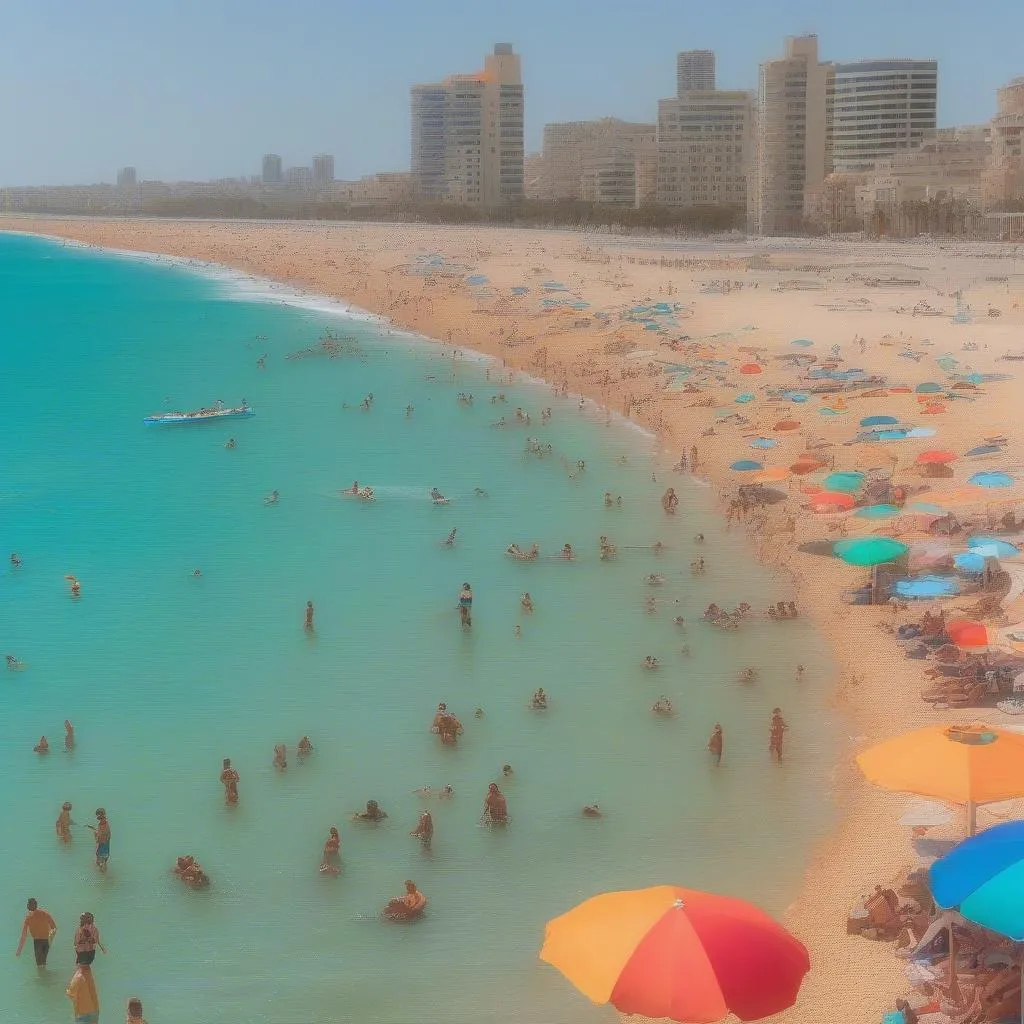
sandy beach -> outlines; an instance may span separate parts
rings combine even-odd
[[[341,300],[441,342],[498,356],[510,368],[568,388],[656,432],[666,450],[666,463],[697,450],[696,474],[716,486],[725,508],[742,477],[728,468],[735,460],[757,458],[770,467],[787,467],[811,449],[834,470],[885,468],[899,484],[956,486],[984,465],[953,461],[951,479],[923,479],[914,465],[917,454],[936,447],[960,453],[994,435],[1007,435],[999,467],[1024,463],[1024,446],[1014,430],[1024,398],[1024,378],[1004,356],[1019,352],[1024,313],[1024,257],[1002,247],[807,242],[759,246],[631,239],[561,232],[397,225],[69,220],[0,218],[0,229],[40,233],[97,245],[215,263]],[[919,612],[847,605],[841,594],[865,581],[865,571],[799,549],[815,542],[889,530],[889,524],[805,512],[800,477],[782,474],[788,500],[757,511],[735,526],[754,556],[793,579],[800,608],[830,640],[841,672],[833,698],[846,717],[848,738],[828,769],[841,823],[808,863],[802,891],[787,912],[786,923],[810,950],[813,969],[787,1022],[878,1021],[909,985],[891,945],[845,934],[848,911],[875,883],[889,884],[913,859],[908,832],[896,823],[909,798],[875,790],[860,777],[852,756],[871,744],[921,724],[982,719],[999,726],[1014,720],[995,709],[937,710],[920,699],[923,667],[904,657],[891,629]],[[823,361],[835,345],[847,367],[858,367],[903,390],[873,398],[865,388],[796,402],[767,397],[767,389],[795,388],[803,372],[791,358],[802,352]],[[853,443],[861,418],[882,413],[936,429],[935,435],[888,445]],[[913,392],[919,383],[947,379],[940,357],[956,357],[958,372],[1014,375],[941,402]],[[1003,607],[1003,624],[1024,620],[1020,597]],[[697,364],[712,351],[721,364],[712,371]],[[752,452],[750,439],[761,435],[775,444]],[[973,597],[946,604],[969,608]],[[742,391],[757,399],[736,405]]]

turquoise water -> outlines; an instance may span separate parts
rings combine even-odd
[[[778,913],[795,894],[809,846],[827,825],[826,785],[836,729],[826,705],[831,670],[822,645],[805,622],[755,624],[726,635],[698,622],[703,606],[790,597],[786,586],[749,562],[738,538],[724,533],[706,488],[666,473],[649,438],[528,381],[501,388],[486,379],[490,363],[446,358],[439,348],[233,278],[0,234],[0,645],[29,666],[1,676],[0,785],[8,825],[0,897],[12,947],[27,896],[36,896],[61,924],[48,971],[38,976],[29,955],[0,958],[0,1001],[9,1020],[32,1024],[65,1019],[73,926],[81,910],[93,910],[110,953],[96,965],[105,1019],[117,1019],[127,995],[141,995],[150,1021],[299,1024],[330,1021],[571,1022],[609,1019],[536,958],[546,920],[598,891],[668,882],[742,895]],[[65,799],[82,823],[102,804],[114,829],[109,874],[96,873],[89,833],[80,827],[70,849],[56,843],[52,823]],[[245,398],[258,412],[250,421],[145,429],[144,414]],[[432,902],[416,926],[382,925],[376,912],[413,877]],[[483,795],[507,761],[516,775],[503,783],[513,821],[503,833],[478,827]],[[285,354],[315,344],[327,327],[358,341],[357,355],[289,361]],[[194,853],[214,881],[207,892],[184,891],[167,872],[177,854]],[[443,749],[428,730],[437,701],[446,700],[466,726],[457,749]],[[511,540],[553,554],[567,541],[579,548],[579,562],[513,563],[502,554]],[[766,753],[768,715],[778,703],[791,723],[788,761],[772,766]],[[315,742],[315,757],[278,775],[270,765],[275,742],[293,747],[304,732]],[[342,829],[344,874],[333,880],[316,873],[329,825]],[[217,777],[224,755],[241,771],[241,806],[227,811]],[[436,838],[429,855],[408,834],[424,805],[434,813]],[[381,827],[360,827],[347,819],[372,796],[391,816]],[[474,585],[474,627],[462,632],[454,606],[463,580]],[[714,771],[704,746],[716,720],[726,729],[725,763]],[[683,514],[666,523],[657,500],[668,481],[681,490]],[[519,405],[535,418],[531,430],[488,426]],[[373,505],[338,497],[354,478],[377,490]],[[422,801],[414,788],[453,785],[452,802]],[[522,454],[528,432],[555,448],[544,460]],[[64,717],[75,722],[79,746],[70,756],[61,749]],[[681,713],[663,721],[648,708],[664,692]],[[615,563],[597,560],[600,533],[620,546]],[[546,714],[525,708],[538,684],[551,695]],[[316,603],[315,638],[301,628],[306,600]],[[761,668],[755,686],[734,681],[746,664]],[[582,820],[579,807],[597,800],[605,819]],[[687,566],[700,552],[710,575],[694,580]],[[55,747],[45,759],[31,750],[43,732]],[[82,599],[70,600],[65,573],[82,580]],[[669,577],[657,592],[642,582],[650,571]],[[623,508],[604,508],[605,490],[624,495]],[[428,501],[432,485],[453,499],[440,508]],[[531,617],[518,608],[526,589],[537,605]],[[665,603],[648,615],[642,601],[656,592]],[[640,668],[648,652],[662,659],[657,673]],[[684,637],[671,622],[677,613],[692,620]],[[659,537],[671,549],[659,559],[648,548]],[[555,409],[550,427],[537,423],[543,406]],[[797,660],[809,666],[803,684],[793,678]],[[10,550],[25,560],[17,571],[5,565]],[[456,402],[459,390],[477,396],[471,408]],[[587,466],[572,480],[563,461]],[[456,548],[438,543],[457,526]],[[353,408],[372,391],[372,410]]]

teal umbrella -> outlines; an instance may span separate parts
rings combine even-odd
[[[892,538],[882,537],[849,538],[838,542],[833,547],[834,554],[850,565],[870,567],[892,561],[900,557],[909,550],[908,546]]]
[[[876,504],[859,508],[854,512],[854,516],[858,518],[871,519],[882,519],[895,517],[900,515],[902,511],[900,507],[888,504]]]
[[[832,472],[825,480],[823,484],[824,488],[829,491],[838,491],[846,493],[851,493],[860,489],[864,480],[864,474],[856,471]]]

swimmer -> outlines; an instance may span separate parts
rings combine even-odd
[[[228,450],[236,449],[237,444],[234,438],[229,438],[227,442],[225,443],[224,448]]]
[[[285,744],[278,744],[274,746],[273,767],[281,771],[287,770],[287,756]]]
[[[547,702],[547,696],[543,688],[538,688],[534,693],[531,699],[531,707],[536,710],[546,710],[548,705]]]
[[[532,613],[534,610],[534,604],[531,596],[528,591],[521,596],[521,606],[523,611],[527,613]]]
[[[663,585],[666,581],[666,577],[662,574],[650,574],[643,579],[647,585],[654,586]]]
[[[673,488],[669,487],[661,499],[662,506],[666,514],[675,514],[679,504],[679,500]]]
[[[509,764],[504,764],[502,768],[502,774],[504,778],[509,778],[513,776],[514,772],[512,766]]]
[[[45,735],[43,735],[33,749],[37,754],[44,755],[49,753],[49,744]]]
[[[8,654],[6,657],[6,666],[9,671],[21,671],[26,667],[24,662],[19,661],[14,655]]]
[[[703,544],[705,540],[704,534],[700,533],[694,537],[694,543],[699,544]]]
[[[446,539],[442,542],[442,546],[449,547],[449,548],[454,547],[457,532],[457,528],[453,528],[450,532]]]
[[[448,499],[435,487],[431,489],[430,495],[431,499],[434,504],[448,504]]]
[[[125,1024],[147,1024],[143,1014],[143,1007],[142,1000],[137,997],[132,997],[127,1000],[126,1007],[126,1019]]]
[[[707,747],[712,756],[716,766],[721,763],[724,746],[724,742],[722,726],[716,722],[711,736],[708,742]]]
[[[463,728],[458,718],[446,710],[440,710],[435,717],[435,730],[442,742],[447,745],[455,745],[459,734],[463,733]]]
[[[514,636],[517,640],[522,638],[522,632],[521,625],[516,624],[514,628]]]
[[[678,627],[685,629],[686,627],[686,622],[684,616],[676,616],[674,620],[674,624]]]
[[[81,585],[79,580],[73,575],[68,575],[64,577],[70,582],[70,593],[72,598],[75,599],[79,598],[81,594]]]
[[[405,883],[406,892],[403,897],[390,900],[381,915],[386,919],[393,921],[406,921],[421,916],[428,902],[426,897],[417,888],[415,882],[408,879]]]
[[[571,544],[565,543],[560,554],[560,557],[567,561],[574,559],[574,553]]]
[[[611,542],[607,536],[602,535],[599,539],[600,553],[600,559],[606,561],[612,560],[615,556],[617,550],[615,545]]]
[[[305,611],[304,627],[307,633],[310,633],[314,631],[314,619],[315,609],[312,601],[308,599]]]
[[[592,818],[598,818],[603,817],[603,813],[596,802],[590,805],[585,805],[582,809],[581,813],[583,817]]]
[[[664,716],[674,716],[674,707],[670,699],[665,696],[661,696],[650,709],[653,713]]]
[[[232,766],[230,758],[224,758],[222,762],[222,770],[220,774],[220,780],[224,788],[225,794],[225,804],[228,806],[237,806],[239,799],[239,795],[238,786],[240,779],[239,773]]]
[[[796,668],[796,682],[800,683],[804,680],[805,668],[801,662]]]
[[[657,556],[662,555],[666,549],[666,545],[659,541],[656,541],[652,546],[652,552]]]
[[[692,653],[688,644],[684,644],[680,649],[679,653],[684,656],[688,656]]]
[[[655,670],[659,668],[659,662],[657,658],[651,655],[649,655],[644,658],[643,667],[648,670]]]
[[[480,719],[484,717],[484,712],[482,707],[477,706],[474,711],[474,718]]]
[[[264,501],[264,505],[273,505],[278,503],[279,499],[279,493],[277,490],[273,490],[269,495],[265,496]]]
[[[75,734],[73,725],[69,720],[65,720],[64,724],[65,730],[65,750],[71,752],[75,746]]]
[[[360,492],[358,481],[356,479],[353,484],[350,490],[344,493],[349,493],[353,495],[358,495]]]
[[[411,418],[413,414],[414,410],[413,405],[409,404],[406,408],[405,412],[406,418]]]
[[[192,574],[193,578],[199,578],[203,575],[199,568],[194,569]]]
[[[23,563],[21,558],[16,552],[12,552],[10,556],[10,563],[12,568],[16,569],[21,567]]]
[[[172,872],[180,878],[182,882],[191,888],[205,888],[209,886],[210,882],[209,878],[192,855],[178,857]]]
[[[55,823],[55,829],[58,839],[65,844],[70,844],[72,840],[71,827],[73,823],[71,817],[72,803],[65,801]]]
[[[475,487],[474,492],[477,497],[488,497],[488,492],[480,487]]]
[[[739,682],[746,684],[750,684],[757,680],[757,670],[749,667],[742,670],[739,677]]]
[[[468,582],[464,582],[459,594],[459,609],[461,625],[465,628],[470,628],[472,625],[472,611],[473,595],[471,587]]]
[[[378,801],[370,799],[366,803],[365,811],[355,812],[352,816],[352,820],[374,822],[385,820],[388,816],[384,810],[379,806]]]
[[[297,744],[297,757],[301,760],[309,756],[313,753],[313,746],[308,736],[304,735]]]
[[[657,612],[657,599],[653,596],[648,596],[645,600],[645,611],[650,614]]]
[[[438,800],[450,800],[454,795],[454,789],[449,785],[445,785],[438,794]]]
[[[611,492],[605,492],[604,497],[604,504],[606,508],[613,507],[614,503],[614,499]]]
[[[427,811],[423,811],[420,815],[418,822],[414,830],[411,831],[410,835],[419,839],[424,847],[430,848],[434,832],[434,827],[431,814]]]
[[[329,834],[323,846],[321,862],[318,869],[321,874],[336,876],[341,873],[341,863],[340,850],[341,846],[340,835],[337,827],[332,826],[329,830]]]
[[[507,801],[496,783],[490,783],[484,804],[483,817],[484,823],[491,825],[505,825],[508,820]]]
[[[374,398],[373,394],[369,392],[364,398],[361,404],[361,408],[365,410],[369,410],[373,402]]]

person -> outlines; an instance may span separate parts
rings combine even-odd
[[[805,673],[805,667],[802,663],[797,665],[796,672],[796,681],[799,683],[803,681]]]
[[[522,596],[521,601],[521,606],[524,612],[528,613],[532,613],[534,609],[534,606],[532,598],[529,592],[525,592]]]
[[[531,700],[532,709],[541,710],[547,709],[547,696],[543,688],[538,688],[534,693]]]
[[[789,728],[782,716],[781,710],[777,707],[773,709],[770,725],[769,736],[769,752],[776,757],[777,760],[781,761],[783,756],[783,746],[784,732]]]
[[[597,818],[603,817],[603,813],[597,803],[586,805],[582,808],[582,817]]]
[[[403,897],[390,900],[383,912],[384,918],[394,921],[403,921],[410,920],[421,915],[427,904],[427,898],[418,890],[414,881],[406,880],[405,884],[406,892]]]
[[[335,876],[340,875],[341,867],[340,849],[341,845],[340,836],[337,827],[331,826],[328,837],[324,844],[321,863],[319,867],[320,873]]]
[[[279,491],[274,490],[264,498],[264,505],[273,505],[278,503],[279,499]]]
[[[566,560],[572,560],[574,557],[574,553],[571,544],[565,543],[561,552],[561,557]]]
[[[430,496],[434,504],[448,504],[448,499],[435,487],[430,491]]]
[[[198,568],[194,569],[192,574],[193,578],[201,578],[202,574],[201,570]]]
[[[463,627],[468,628],[472,626],[472,611],[473,595],[471,587],[468,582],[463,582],[459,597],[459,607],[461,623]]]
[[[62,808],[55,825],[56,834],[62,843],[68,844],[72,841],[71,830],[72,821],[70,816],[72,807],[71,802],[64,801]]]
[[[455,543],[457,528],[453,528],[450,532],[446,539],[442,543],[443,546],[448,547],[453,547]]]
[[[675,514],[679,503],[678,497],[672,487],[669,487],[661,499],[662,506],[666,514]]]
[[[420,815],[416,828],[409,834],[419,839],[424,847],[430,848],[434,831],[432,817],[429,811],[423,811]]]
[[[371,799],[366,802],[366,806],[364,811],[353,813],[353,820],[376,822],[382,821],[388,817],[385,811],[381,808],[376,800]]]
[[[185,885],[195,889],[208,887],[210,883],[209,877],[192,855],[178,857],[172,872],[178,876]]]
[[[746,684],[753,683],[757,677],[757,673],[755,669],[750,667],[747,667],[741,671],[739,678],[739,682]]]
[[[308,736],[304,735],[300,740],[297,746],[297,757],[301,760],[309,756],[313,753],[313,746]]]
[[[147,1024],[143,1014],[143,1005],[141,999],[137,997],[132,997],[127,1000],[126,1009],[126,1017],[125,1024]]]
[[[79,963],[66,989],[66,995],[71,1000],[75,1024],[98,1024],[99,1018],[99,998],[91,967],[87,964]]]
[[[406,408],[405,415],[406,413],[406,418],[410,418],[413,414],[414,410],[414,406],[410,403]]]
[[[606,508],[611,508],[614,504],[614,499],[612,493],[606,491],[604,494],[604,504]]]
[[[238,785],[240,780],[240,774],[232,766],[230,758],[224,758],[222,762],[222,770],[220,774],[220,781],[224,787],[225,795],[225,803],[229,806],[237,806],[239,799]]]
[[[503,825],[507,823],[508,819],[507,802],[496,783],[490,783],[484,804],[483,818],[485,823],[492,825]]]
[[[95,856],[97,866],[101,872],[106,873],[110,850],[111,830],[104,808],[99,808],[94,812],[97,822],[96,826],[88,826],[94,833],[96,845]]]
[[[480,497],[487,497],[489,492],[479,487],[475,487],[474,492],[475,496]]]
[[[280,771],[286,770],[287,766],[287,757],[286,746],[284,743],[275,745],[274,749],[273,766]]]
[[[655,703],[651,709],[653,713],[664,716],[669,717],[674,715],[674,706],[669,698],[662,696]]]
[[[443,743],[447,745],[455,745],[459,734],[464,730],[457,717],[446,710],[440,711],[435,717],[437,734]]]
[[[79,580],[72,575],[67,577],[67,578],[70,583],[70,592],[73,599],[79,598],[81,593],[81,585]]]
[[[75,743],[75,737],[74,728],[72,724],[69,720],[65,720],[64,724],[65,730],[65,749],[69,752],[74,749]]]
[[[32,936],[36,967],[45,967],[50,947],[58,928],[52,916],[45,910],[39,907],[36,899],[30,898],[27,902],[27,913],[24,919],[19,942],[16,951],[16,957],[20,957],[28,936]]]
[[[236,448],[237,444],[234,438],[229,438],[223,447],[228,450],[232,450]]]
[[[311,600],[307,600],[305,611],[304,629],[308,632],[314,632],[314,619],[315,611],[313,603]]]
[[[715,765],[720,765],[724,747],[724,742],[722,726],[716,723],[707,745],[707,748],[711,754]]]
[[[644,658],[643,667],[649,670],[655,670],[660,666],[657,658],[651,655],[649,655]]]
[[[514,774],[514,770],[510,764],[507,763],[503,765],[502,774],[504,778],[511,778]]]
[[[703,544],[705,540],[703,533],[698,533],[694,538],[694,543],[699,544]]]
[[[43,735],[33,749],[37,754],[44,755],[49,753],[49,744],[45,735]]]
[[[10,556],[10,563],[12,568],[16,569],[22,567],[22,560],[17,552],[12,552]]]
[[[9,654],[6,657],[6,666],[9,671],[21,671],[26,667],[24,662],[19,661],[16,656]]]
[[[90,912],[85,912],[80,915],[80,923],[74,934],[73,943],[76,955],[76,963],[80,965],[91,965],[95,958],[95,952],[98,947],[106,956],[107,950],[102,943],[99,931],[95,923],[94,915]]]

